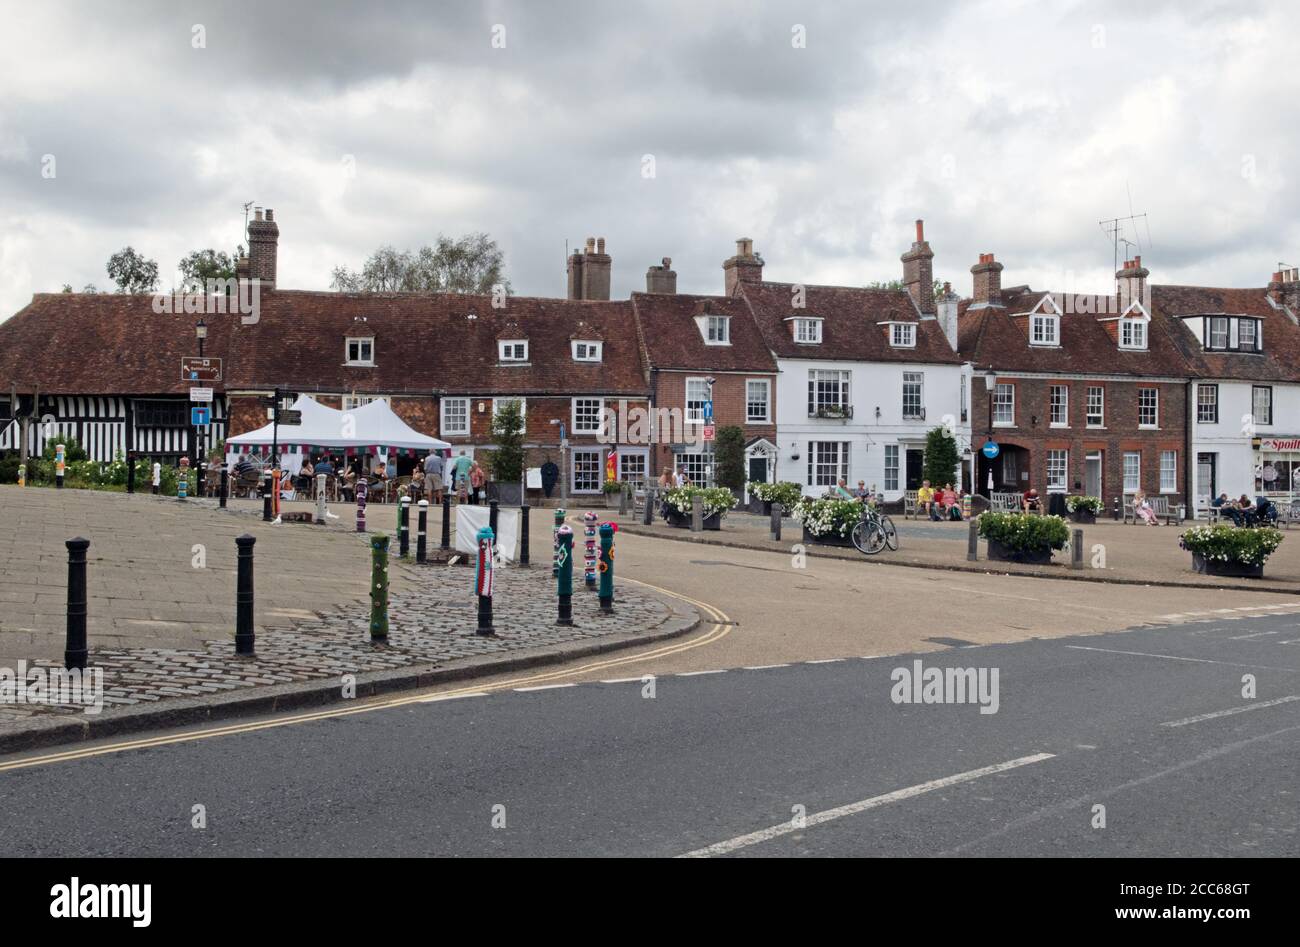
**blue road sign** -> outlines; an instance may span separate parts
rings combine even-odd
[[[703,420],[707,423],[712,421],[714,416],[712,400],[707,400],[702,403],[703,407],[702,408]]]
[[[989,440],[982,446],[982,452],[987,459],[995,459],[1000,453],[1000,446],[995,442]]]
[[[191,422],[193,426],[201,426],[208,425],[211,420],[211,408],[195,407],[191,409]]]

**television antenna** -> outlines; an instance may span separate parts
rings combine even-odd
[[[244,241],[246,247],[248,243],[248,229],[249,211],[254,205],[256,201],[248,201],[243,204],[244,215],[245,219],[244,228]]]
[[[1113,246],[1113,270],[1118,272],[1119,246],[1121,242],[1125,244],[1127,254],[1127,247],[1140,247],[1140,243],[1136,243],[1121,235],[1126,232],[1125,224],[1141,219],[1145,221],[1148,216],[1145,212],[1141,214],[1132,214],[1126,217],[1118,217],[1099,221],[1099,225]]]

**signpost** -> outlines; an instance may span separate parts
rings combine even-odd
[[[999,456],[1000,452],[1000,446],[995,442],[989,440],[982,446],[982,452],[985,457],[991,460]]]
[[[214,389],[210,387],[191,387],[189,390],[189,399],[194,402],[205,403],[210,403],[214,401]]]
[[[714,416],[713,407],[713,402],[711,399],[703,402],[702,405],[702,415],[703,421],[707,424],[711,424]]]
[[[202,407],[191,407],[191,424],[196,427],[206,426],[211,420],[211,409]]]
[[[220,382],[222,378],[222,358],[182,357],[181,380],[193,382]]]
[[[707,424],[703,426],[702,432],[703,440],[706,442],[711,442],[715,440],[716,430],[715,426],[711,424]]]
[[[278,423],[282,425],[300,425],[302,421],[302,412],[298,410],[284,409],[279,412]]]

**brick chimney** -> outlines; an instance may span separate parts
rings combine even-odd
[[[723,262],[725,293],[729,296],[733,295],[739,283],[758,283],[762,282],[763,260],[753,250],[753,240],[749,238],[738,238],[736,242],[736,254]]]
[[[938,321],[954,353],[958,350],[958,311],[960,300],[959,295],[952,291],[951,283],[945,282],[940,296],[937,301],[937,315]]]
[[[1284,268],[1274,273],[1268,288],[1269,297],[1277,304],[1287,306],[1293,314],[1300,316],[1300,268]]]
[[[1002,263],[996,261],[992,252],[979,255],[979,262],[970,268],[973,278],[973,303],[977,305],[1002,307],[1001,290],[1001,272],[1004,267]]]
[[[248,224],[249,259],[250,278],[259,280],[263,288],[274,288],[276,283],[277,269],[277,251],[279,231],[273,217],[273,210],[269,209],[255,208],[255,219]]]
[[[933,286],[933,271],[932,262],[934,254],[924,237],[923,220],[916,220],[916,239],[909,251],[902,255],[901,260],[904,264],[903,283],[922,314],[934,314],[936,310]]]
[[[1116,273],[1117,293],[1120,311],[1124,311],[1135,301],[1142,303],[1144,307],[1150,308],[1146,300],[1148,270],[1142,264],[1141,256],[1139,255],[1124,263],[1122,268]]]
[[[676,281],[677,274],[671,269],[671,258],[664,257],[660,266],[650,266],[646,273],[646,292],[652,294],[677,294]]]
[[[580,253],[576,251],[568,258],[568,298],[586,300],[610,300],[612,257],[605,252],[605,238],[588,237],[584,250]]]

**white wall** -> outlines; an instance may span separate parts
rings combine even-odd
[[[825,492],[825,486],[808,486],[808,441],[850,441],[849,481],[852,489],[859,479],[885,490],[885,445],[900,444],[899,489],[885,492],[888,499],[900,498],[906,483],[906,448],[922,448],[927,431],[944,424],[948,414],[960,448],[964,450],[970,440],[970,423],[961,421],[960,378],[966,369],[957,365],[878,363],[819,360],[779,359],[776,389],[778,453],[776,479],[802,483],[805,495],[818,496]],[[850,399],[855,416],[847,420],[808,418],[808,374],[810,369],[851,371]],[[926,420],[904,420],[902,416],[903,372],[919,372],[924,375],[923,398]],[[969,377],[966,391],[969,410]]]
[[[1253,383],[1221,380],[1217,383],[1219,404],[1218,423],[1202,423],[1195,420],[1196,390],[1192,394],[1192,455],[1189,459],[1193,481],[1193,496],[1199,496],[1201,488],[1198,482],[1197,455],[1201,453],[1214,453],[1218,455],[1217,490],[1234,498],[1244,493],[1253,496],[1255,492],[1254,468],[1260,456],[1252,447],[1252,437],[1300,437],[1300,385],[1273,383],[1273,424],[1256,424],[1253,433],[1245,420],[1253,413]]]

